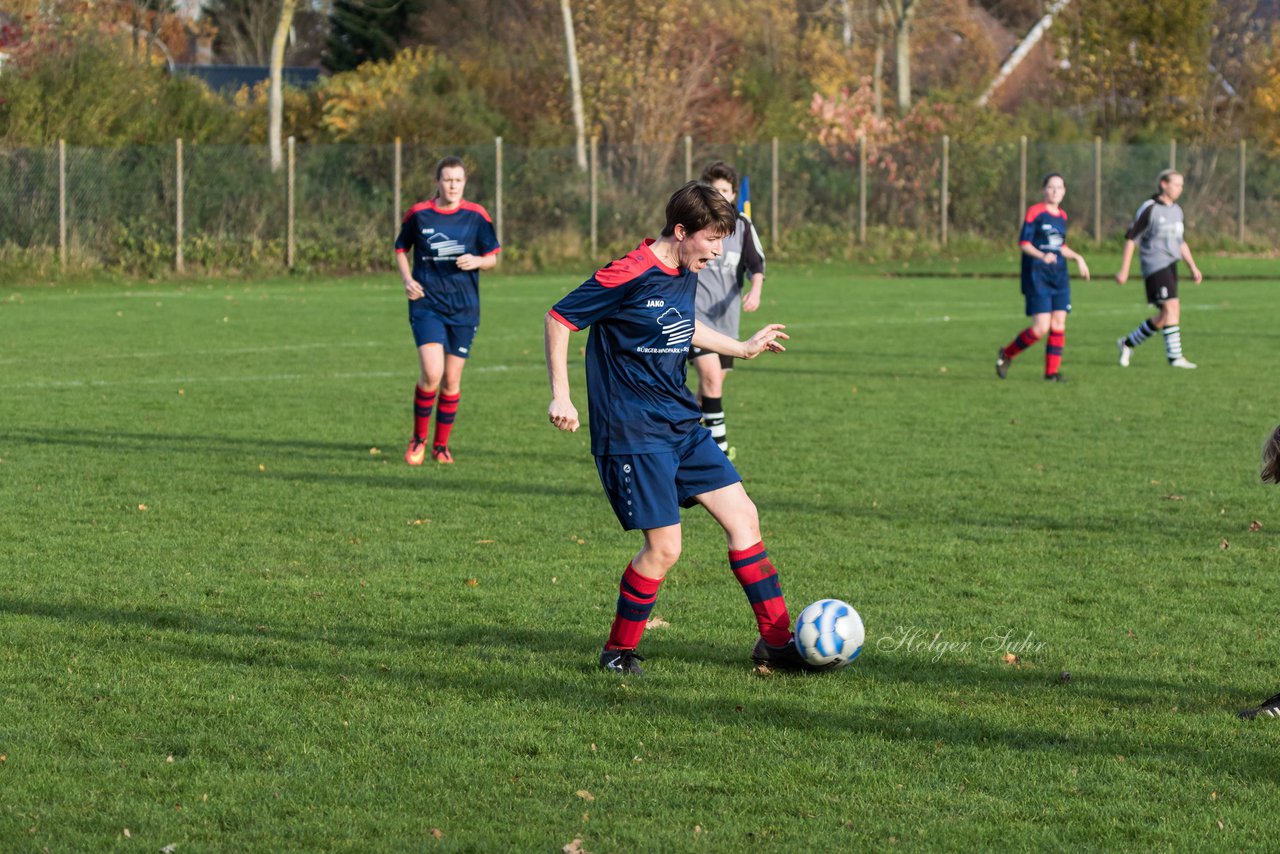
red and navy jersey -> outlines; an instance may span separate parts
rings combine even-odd
[[[500,252],[500,246],[490,217],[483,206],[464,200],[453,210],[440,210],[432,200],[413,206],[405,216],[395,247],[397,252],[412,252],[412,276],[424,288],[424,299],[432,309],[455,325],[475,326],[479,324],[479,272],[458,270],[455,258],[464,254],[483,256]]]
[[[1020,245],[1031,245],[1041,252],[1054,254],[1057,258],[1052,265],[1026,254],[1022,253],[1022,287],[1064,287],[1069,281],[1067,264],[1060,254],[1061,248],[1066,244],[1067,214],[1060,207],[1056,213],[1050,212],[1047,206],[1042,203],[1031,206],[1026,213],[1020,237]]]
[[[694,329],[697,273],[664,265],[651,250],[653,239],[647,239],[634,251],[604,267],[553,306],[552,316],[573,331],[590,327],[586,356],[586,367],[591,448],[593,455],[641,454],[665,452],[682,443],[699,426],[700,408],[686,384],[687,361]]]

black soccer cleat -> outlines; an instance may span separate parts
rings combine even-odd
[[[1045,375],[1044,380],[1048,382],[1064,383],[1068,381],[1062,373],[1054,373],[1052,374]]]
[[[644,674],[637,661],[645,660],[633,650],[622,649],[612,650],[605,648],[600,655],[599,664],[601,669],[622,674],[640,676]]]
[[[998,350],[995,366],[996,372],[998,377],[1003,380],[1007,377],[1009,367],[1011,359],[1007,357],[1003,348]]]
[[[757,642],[751,653],[751,657],[754,663],[772,669],[799,672],[817,672],[830,669],[830,666],[816,666],[810,663],[803,658],[793,642],[789,642],[782,646],[775,646],[768,644],[762,636]]]
[[[1270,718],[1275,718],[1280,717],[1280,694],[1277,694],[1264,701],[1256,707],[1247,708],[1238,712],[1238,717],[1244,720],[1250,720],[1261,717]]]

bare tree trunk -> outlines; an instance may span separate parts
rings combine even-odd
[[[875,43],[873,80],[874,114],[877,119],[883,119],[884,114],[883,103],[883,83],[885,51],[884,46],[884,9],[882,4],[877,6],[875,21]]]
[[[900,114],[904,115],[909,111],[911,104],[910,32],[912,19],[917,5],[916,0],[901,0],[895,26],[895,58],[897,93],[897,103]]]
[[[571,5],[571,0],[560,0],[564,23],[566,47],[571,90],[572,108],[576,138],[576,159],[579,170],[585,172],[587,168],[585,124],[584,111]]]
[[[282,72],[286,42],[291,27],[297,0],[283,0],[280,17],[272,43],[270,67],[269,118],[269,146],[272,171],[279,171],[283,164],[282,139],[282,116],[283,108],[282,85]]]

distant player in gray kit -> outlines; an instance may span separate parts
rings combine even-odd
[[[1202,282],[1202,275],[1185,240],[1183,211],[1177,202],[1183,190],[1184,177],[1172,168],[1159,174],[1157,194],[1143,202],[1127,232],[1120,269],[1115,278],[1121,286],[1127,281],[1135,245],[1139,249],[1140,266],[1145,281],[1147,300],[1158,309],[1158,316],[1145,320],[1129,334],[1117,340],[1120,366],[1128,368],[1134,348],[1159,331],[1164,336],[1167,358],[1171,367],[1193,369],[1198,367],[1183,356],[1181,343],[1177,264],[1180,259],[1185,261],[1196,284]]]
[[[754,312],[759,307],[765,268],[765,260],[758,234],[748,218],[739,212],[733,233],[723,237],[723,254],[709,262],[699,273],[696,296],[696,320],[706,326],[732,338],[738,338],[741,311]],[[723,402],[723,385],[728,372],[733,368],[734,358],[694,347],[690,352],[690,359],[698,375],[698,397],[702,412],[702,422],[710,431],[718,447],[732,460],[737,454],[728,443]],[[720,160],[706,167],[700,177],[702,182],[710,185],[731,204],[735,202],[738,176],[733,168]],[[749,278],[749,289],[744,287]]]

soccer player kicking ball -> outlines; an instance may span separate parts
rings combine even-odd
[[[1044,380],[1056,382],[1066,381],[1059,369],[1065,344],[1065,323],[1071,308],[1070,284],[1067,259],[1075,260],[1082,278],[1089,280],[1090,274],[1085,258],[1066,246],[1067,215],[1059,206],[1066,193],[1063,176],[1056,172],[1047,174],[1042,183],[1043,202],[1032,206],[1027,210],[1020,236],[1022,292],[1024,296],[1026,315],[1032,318],[1032,324],[1020,333],[1006,346],[998,350],[995,366],[998,377],[1005,380],[1012,359],[1047,335]]]
[[[1264,445],[1262,450],[1261,479],[1264,483],[1276,484],[1280,482],[1280,426],[1277,426]],[[1273,718],[1280,717],[1280,692],[1254,707],[1247,708],[1237,713],[1241,719],[1250,720],[1260,717]]]
[[[694,316],[698,272],[722,252],[722,239],[734,230],[737,219],[736,209],[709,185],[690,181],[672,195],[666,207],[666,223],[658,240],[646,239],[637,249],[607,265],[557,303],[545,316],[545,345],[551,396],[548,414],[551,424],[562,431],[577,431],[580,417],[571,400],[566,364],[570,333],[590,326],[585,358],[592,452],[607,497],[624,530],[642,530],[645,542],[623,572],[615,619],[598,661],[603,670],[640,676],[637,648],[664,577],[681,555],[680,508],[702,504],[727,534],[729,563],[754,612],[760,636],[751,654],[754,662],[786,670],[812,669],[793,646],[790,620],[777,575],[762,544],[757,510],[744,489],[739,474],[700,421],[701,411],[685,383],[690,346],[748,360],[767,350],[781,352],[786,335],[781,324],[770,324],[743,342],[704,327]]]
[[[1201,283],[1202,275],[1184,238],[1184,215],[1177,201],[1183,190],[1184,177],[1173,169],[1161,171],[1158,177],[1157,194],[1143,202],[1127,232],[1120,271],[1114,277],[1120,286],[1127,281],[1135,245],[1138,249],[1148,302],[1158,308],[1158,316],[1145,320],[1129,334],[1117,340],[1120,366],[1128,368],[1134,348],[1159,331],[1163,336],[1169,365],[1176,368],[1194,369],[1198,366],[1184,357],[1182,352],[1178,290],[1177,263],[1180,259],[1186,262],[1196,285]]]

